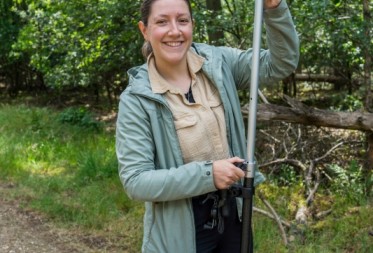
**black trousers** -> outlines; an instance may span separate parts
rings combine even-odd
[[[196,230],[196,243],[197,253],[240,253],[242,224],[239,220],[237,212],[236,200],[233,197],[230,201],[230,215],[223,218],[224,222],[224,232],[219,234],[217,226],[212,229],[205,229],[205,224],[211,221],[211,211],[214,201],[210,199],[202,203],[205,198],[206,200],[206,195],[203,195],[193,198],[193,207]]]

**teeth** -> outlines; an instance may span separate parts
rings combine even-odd
[[[167,42],[166,44],[169,46],[173,47],[177,47],[177,46],[181,45],[181,42]]]

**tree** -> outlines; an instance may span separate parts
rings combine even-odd
[[[335,88],[340,90],[343,86],[352,85],[351,79],[354,74],[358,74],[362,60],[362,56],[360,50],[361,31],[362,23],[360,11],[362,5],[357,1],[346,1],[335,0],[331,1],[293,2],[292,8],[296,25],[298,30],[301,34],[301,52],[302,58],[301,60],[302,68],[308,72],[314,74],[325,73],[343,77],[349,81],[349,83],[335,83]],[[351,92],[352,87],[349,87]]]
[[[371,82],[372,62],[372,57],[373,49],[372,51],[371,30],[371,13],[369,7],[369,0],[363,0],[363,15],[364,23],[363,28],[364,34],[366,39],[363,44],[364,64],[364,84],[366,92],[365,103],[365,107],[368,111],[372,111],[373,109],[373,105],[372,90],[371,92],[372,86]]]
[[[2,0],[0,3],[0,74],[0,80],[5,86],[8,94],[11,96],[17,95],[19,89],[26,84],[32,85],[36,81],[38,80],[38,76],[36,72],[31,69],[28,64],[28,60],[27,56],[20,54],[16,56],[12,53],[12,48],[17,39],[20,30],[24,25],[13,10],[13,0]],[[21,2],[16,5],[21,5]],[[42,82],[38,84],[42,84]]]
[[[58,88],[83,86],[92,88],[98,97],[100,89],[105,88],[109,98],[113,96],[113,88],[118,94],[126,80],[126,69],[142,59],[140,53],[141,38],[136,28],[139,3],[132,1],[107,0],[103,1],[78,0],[68,1],[56,0],[54,1],[27,1],[26,8],[17,8],[18,14],[26,24],[20,32],[17,42],[13,47],[15,53],[27,53],[31,60],[30,64],[44,75],[46,83],[49,87]]]
[[[209,43],[217,45],[221,44],[224,39],[224,35],[223,30],[219,29],[215,29],[213,30],[208,30]],[[222,12],[222,8],[221,1],[219,0],[206,0],[206,6],[209,11],[216,17],[216,15],[218,15]]]

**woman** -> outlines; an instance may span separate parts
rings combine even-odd
[[[121,96],[117,121],[116,148],[119,165],[119,174],[125,190],[129,197],[145,202],[144,229],[142,252],[162,253],[167,252],[204,252],[240,252],[241,218],[241,200],[231,199],[228,205],[231,211],[229,216],[223,218],[217,204],[220,199],[217,193],[240,181],[245,173],[234,164],[244,161],[246,155],[245,130],[237,94],[237,88],[250,88],[250,69],[252,54],[250,49],[246,51],[224,47],[216,47],[192,42],[193,26],[192,12],[189,0],[145,0],[142,4],[139,28],[145,40],[143,51],[148,63],[129,70],[129,84]],[[268,83],[278,81],[289,75],[297,66],[299,54],[298,49],[298,39],[285,0],[265,0],[264,20],[266,27],[269,50],[261,50],[260,79],[261,83]],[[255,177],[255,184],[262,182],[265,178],[257,171]]]

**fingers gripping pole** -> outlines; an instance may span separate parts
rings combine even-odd
[[[251,224],[252,216],[252,210],[254,190],[254,175],[256,164],[254,153],[255,147],[256,125],[257,104],[259,80],[260,51],[261,43],[262,24],[263,12],[263,0],[255,0],[254,32],[253,37],[253,45],[252,68],[251,77],[250,98],[248,124],[247,139],[248,161],[248,165],[244,180],[242,191],[243,191],[242,224],[241,253],[253,253],[253,236]]]

